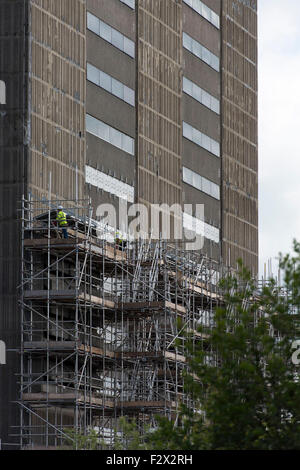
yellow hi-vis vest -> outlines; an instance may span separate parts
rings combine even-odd
[[[67,218],[66,214],[62,211],[60,211],[57,216],[56,219],[60,227],[61,226],[65,226],[69,223],[67,223]]]

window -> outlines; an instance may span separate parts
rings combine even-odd
[[[203,148],[204,148],[209,151],[211,150],[210,138],[207,136],[203,134],[202,137],[202,144]]]
[[[112,28],[108,25],[102,21],[98,21],[100,22],[100,34],[101,38],[109,42],[110,44],[112,41]]]
[[[184,182],[193,186],[193,172],[187,168],[185,167],[183,167],[183,180]]]
[[[99,131],[98,130],[98,122],[91,117],[92,116],[87,115],[86,118],[86,126],[89,132],[95,135],[98,135]]]
[[[202,190],[202,178],[198,173],[194,172],[192,172],[193,178],[193,180],[192,185],[196,188],[200,190]]]
[[[201,45],[196,41],[192,41],[192,48],[191,52],[200,59],[202,59],[204,60],[202,56],[202,49],[203,49]]]
[[[104,72],[100,71],[100,87],[101,87],[107,91],[111,93],[112,93],[112,78]]]
[[[133,155],[134,155],[134,140],[130,137],[124,134],[122,134],[122,147],[124,151]]]
[[[104,123],[100,121],[98,121],[98,137],[99,137],[103,140],[110,142],[109,127],[109,126]]]
[[[122,149],[122,133],[117,130],[111,127],[109,129],[109,133],[110,143],[115,146],[121,149]]]
[[[218,142],[194,128],[188,124],[184,122],[183,123],[183,137],[184,137],[190,140],[197,145],[204,148],[218,157],[220,157],[220,146],[219,142]]]
[[[190,51],[192,51],[192,38],[190,36],[183,32],[183,47]]]
[[[211,97],[211,109],[218,114],[220,114],[220,104],[219,100],[215,99],[217,98]]]
[[[98,18],[88,13],[87,20],[87,28],[93,32],[98,35],[100,35],[100,22]]]
[[[191,125],[190,127],[187,123],[183,122],[183,136],[188,139],[192,141],[193,141],[193,129]]]
[[[213,24],[216,28],[220,29],[220,20],[219,16],[200,0],[183,0],[183,2],[190,6],[193,9],[200,15],[202,16],[208,21]]]
[[[124,36],[124,52],[130,56],[133,57],[135,56],[135,46],[134,42]]]
[[[211,65],[211,54],[209,50],[204,47],[202,47],[202,60],[208,64]]]
[[[133,106],[135,106],[135,94],[134,90],[131,89],[125,86],[124,87],[124,101],[125,101],[129,104]]]
[[[216,199],[220,200],[220,187],[216,184],[209,180],[203,177],[197,173],[183,166],[183,182],[186,183]]]
[[[212,24],[218,28],[220,28],[220,20],[219,15],[218,15],[214,12],[212,10],[211,15],[211,20]]]
[[[206,238],[211,240],[215,242],[215,243],[219,243],[220,239],[220,233],[219,229],[209,224],[208,224],[201,220],[194,217],[187,213],[183,213],[183,227],[205,237]]]
[[[193,86],[192,82],[184,77],[183,78],[183,91],[185,92],[191,96],[193,95]]]
[[[216,183],[211,183],[211,196],[219,200],[220,198],[220,189],[219,185],[215,184]]]
[[[210,66],[217,71],[219,71],[219,58],[203,46],[197,41],[192,38],[187,34],[183,32],[183,47],[190,51],[194,55],[199,58]]]
[[[120,0],[121,2],[125,4],[129,7],[133,9],[135,9],[135,0]]]
[[[192,85],[192,92],[191,96],[195,98],[198,101],[203,104],[204,104],[203,96],[202,95],[203,91],[200,87]]]
[[[109,75],[103,72],[92,65],[88,63],[87,66],[87,79],[98,86],[104,89],[110,93],[126,102],[132,106],[135,106],[135,92],[131,89]]]
[[[120,198],[128,201],[134,203],[134,187],[102,172],[89,166],[86,166],[86,183],[94,186],[105,191],[115,195]]]
[[[209,21],[211,20],[211,12],[210,8],[209,8],[204,4],[202,4],[202,16]]]
[[[202,146],[202,133],[196,129],[194,128],[192,128],[192,138],[193,142],[200,146]]]
[[[202,191],[205,193],[210,195],[211,193],[211,185],[210,181],[203,177],[202,180]]]
[[[88,132],[103,140],[108,142],[118,148],[129,154],[134,155],[134,139],[121,132],[114,128],[91,116],[87,114],[86,117],[86,128]]]
[[[124,101],[124,85],[118,81],[114,79],[112,79],[112,94],[113,94]]]
[[[203,89],[202,94],[202,99],[203,105],[209,108],[211,107],[211,95],[210,95],[205,91]]]
[[[112,29],[112,39],[111,41],[114,46],[123,51],[124,51],[124,37],[121,33],[114,29]]]
[[[213,54],[211,54],[211,62],[210,64],[212,68],[218,71],[219,71],[219,58]]]
[[[89,12],[87,12],[87,28],[102,38],[116,47],[123,52],[130,56],[134,58],[135,56],[135,46],[134,42],[115,29],[110,26]]]
[[[220,144],[212,139],[211,140],[211,153],[215,154],[216,156],[220,157]]]
[[[87,64],[87,76],[88,80],[99,86],[100,84],[100,74],[98,69],[90,64]]]
[[[189,80],[185,77],[183,79],[183,91],[190,96],[198,101],[202,104],[218,114],[220,114],[220,102],[214,97],[194,83]]]

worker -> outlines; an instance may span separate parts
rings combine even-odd
[[[119,250],[123,250],[126,246],[127,243],[123,238],[122,234],[118,231],[117,230],[116,235],[115,242],[117,247]]]
[[[62,206],[58,206],[57,215],[56,219],[58,227],[59,227],[62,229],[63,237],[66,239],[68,239],[68,233],[67,228],[68,224],[67,220],[67,216],[65,212],[63,212],[63,208]]]

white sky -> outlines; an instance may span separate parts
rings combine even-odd
[[[292,251],[292,239],[297,238],[300,242],[300,0],[258,0],[259,28],[259,181],[259,214],[260,236],[260,271],[262,275],[264,263],[270,258],[274,261],[280,251],[284,253]]]

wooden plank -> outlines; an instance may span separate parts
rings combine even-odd
[[[24,296],[25,299],[42,300],[47,300],[48,298],[51,300],[62,300],[67,301],[74,300],[75,303],[76,299],[80,301],[87,302],[93,304],[102,306],[106,308],[113,309],[115,306],[115,302],[84,293],[80,293],[77,298],[76,290],[53,290],[49,291],[45,290],[34,290],[32,291],[25,291]]]
[[[112,309],[115,307],[115,303],[112,301],[108,300],[98,297],[92,295],[84,294],[86,293],[82,293],[79,295],[79,299],[85,302],[89,302],[89,303],[98,305],[103,306],[107,308]]]
[[[180,362],[184,363],[186,362],[186,358],[182,355],[176,354],[171,352],[165,351],[164,356],[165,354],[166,359],[171,360],[176,362]]]
[[[75,350],[76,345],[75,341],[43,341],[39,342],[24,342],[24,349],[26,350],[30,349],[31,350],[43,350],[47,349],[52,350]]]
[[[115,359],[117,355],[118,354],[112,351],[104,350],[103,349],[92,346],[92,347],[82,344],[83,345],[80,345],[78,349],[83,352],[88,352],[92,354],[93,355],[95,355],[103,357],[108,357],[112,359]]]
[[[41,239],[28,239],[24,240],[24,246],[27,247],[47,247],[48,245],[57,247],[62,246],[62,247],[71,246],[76,246],[77,243],[76,240],[70,239],[58,239],[51,238],[50,240],[47,238],[43,238]]]
[[[163,352],[136,352],[125,351],[123,352],[116,352],[116,358],[119,359],[123,358],[122,359],[141,358],[148,358],[152,359],[163,360],[164,359]]]
[[[48,296],[51,300],[74,300],[75,302],[76,296],[76,291],[74,290],[49,290],[51,291],[43,290],[33,290],[31,291],[25,291],[24,294],[24,298],[27,299],[43,300],[47,300]]]
[[[133,302],[129,303],[119,304],[119,309],[130,310],[163,310],[166,308],[183,313],[186,313],[186,308],[181,305],[177,304],[177,305],[168,301],[155,301],[153,302]]]
[[[40,351],[40,350],[63,351],[76,350],[76,341],[40,341],[38,342],[24,342],[24,350],[36,350]],[[105,350],[93,346],[91,347],[87,345],[81,344],[78,346],[78,350],[82,352],[87,352],[93,355],[115,359],[116,355],[113,351]]]
[[[102,257],[104,256],[109,259],[119,261],[126,260],[127,256],[126,253],[119,250],[115,250],[113,246],[105,245],[105,247],[100,246],[95,243],[90,243],[86,237],[78,231],[79,239],[73,238],[75,239],[70,238],[66,240],[57,238],[51,238],[50,241],[46,238],[38,239],[28,239],[24,240],[24,246],[29,248],[34,247],[39,248],[37,247],[47,248],[48,246],[57,248],[73,248],[78,245],[78,248],[84,251],[91,251],[91,253]],[[77,232],[72,230],[75,238]],[[71,231],[69,228],[69,235]]]
[[[87,403],[105,407],[106,408],[114,408],[114,401],[103,400],[102,398],[85,396],[81,393],[78,397],[75,392],[59,393],[51,393],[41,392],[39,393],[27,393],[22,395],[23,401],[28,402],[46,402],[50,401],[65,402],[67,401],[72,402]]]
[[[129,402],[119,402],[117,406],[124,408],[130,409],[135,408],[162,408],[167,407],[176,408],[176,402],[172,401],[166,401],[168,402],[162,401],[135,401]]]

